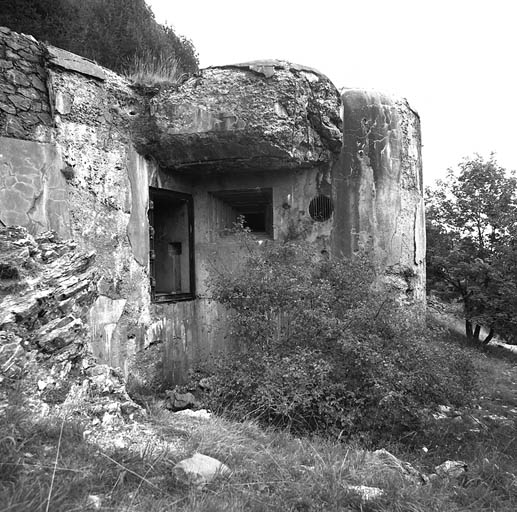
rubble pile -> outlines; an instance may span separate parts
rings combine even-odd
[[[123,375],[118,370],[96,363],[89,350],[88,312],[97,296],[96,276],[93,264],[95,253],[78,251],[74,242],[60,240],[52,231],[32,237],[24,227],[0,227],[0,403],[5,402],[8,391],[15,383],[22,384],[24,394],[30,407],[41,416],[58,413],[78,415],[95,423],[106,426],[133,416],[140,408],[132,401],[126,391]]]
[[[65,351],[67,359],[72,359],[81,353],[87,331],[86,324],[87,312],[96,295],[95,277],[92,264],[95,254],[76,252],[74,243],[58,241],[53,233],[46,233],[34,238],[22,227],[10,227],[0,229],[0,245],[2,277],[0,287],[0,329],[22,339],[27,350],[36,349],[46,354],[62,355]]]

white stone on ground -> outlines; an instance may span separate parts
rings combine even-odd
[[[178,481],[186,485],[192,485],[198,487],[202,487],[210,482],[216,477],[220,475],[228,475],[231,471],[225,464],[216,459],[196,452],[192,457],[181,461],[171,470]]]

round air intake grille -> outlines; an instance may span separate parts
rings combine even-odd
[[[333,207],[332,202],[330,198],[324,195],[318,195],[312,199],[309,205],[309,213],[312,219],[316,221],[321,222],[328,220],[331,216],[333,211]]]

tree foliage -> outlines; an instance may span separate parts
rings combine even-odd
[[[460,163],[457,170],[449,169],[446,179],[438,182],[434,188],[427,190],[427,266],[428,288],[446,297],[460,299],[463,304],[467,337],[480,340],[481,326],[487,327],[489,334],[483,341],[487,344],[495,333],[508,337],[515,336],[517,329],[517,276],[515,264],[517,260],[517,249],[515,245],[517,214],[516,192],[517,181],[514,175],[498,165],[493,154],[487,160],[478,155]]]
[[[118,72],[131,72],[135,60],[149,55],[158,56],[175,56],[182,73],[191,73],[198,70],[198,58],[192,42],[184,37],[176,35],[172,28],[157,23],[151,10],[143,0],[0,0],[0,25],[8,27],[15,31],[30,34],[39,39],[96,61],[100,64]]]

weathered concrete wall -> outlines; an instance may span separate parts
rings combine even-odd
[[[419,117],[409,106],[406,101],[373,91],[345,90],[342,97],[344,108],[343,148],[339,164],[335,166],[333,178],[336,202],[333,236],[333,245],[336,252],[350,255],[359,248],[364,247],[372,253],[375,263],[392,285],[400,289],[402,295],[406,294],[407,301],[421,309],[425,306],[425,230],[423,196],[420,127]]]
[[[65,60],[54,57],[50,65],[49,75],[55,108],[55,140],[61,151],[67,174],[72,235],[83,248],[96,251],[99,278],[98,287],[99,296],[90,312],[91,340],[93,353],[102,361],[129,371],[128,362],[137,350],[143,350],[151,340],[145,332],[153,320],[149,292],[148,254],[149,250],[149,229],[147,219],[148,187],[148,162],[134,150],[130,137],[130,126],[139,98],[129,86],[128,82],[107,70],[93,67],[92,63],[77,61],[69,68],[71,57]]]
[[[50,230],[56,231],[62,238],[70,238],[70,221],[68,195],[66,180],[61,171],[63,166],[58,148],[52,144],[21,140],[12,138],[0,137],[0,203],[2,207],[0,211],[0,221],[5,225],[18,225],[27,227],[32,234],[36,234]]]
[[[328,174],[316,168],[308,170],[288,171],[281,173],[267,173],[252,172],[243,174],[233,173],[210,177],[194,182],[194,198],[200,206],[197,211],[196,221],[196,252],[199,256],[198,276],[199,282],[198,290],[201,295],[207,294],[206,283],[210,278],[211,273],[219,271],[228,271],[238,266],[247,254],[247,248],[241,247],[234,237],[222,234],[218,230],[217,217],[211,207],[211,193],[220,190],[241,190],[257,187],[262,188],[271,187],[273,192],[272,202],[273,212],[273,240],[281,240],[298,238],[314,244],[318,249],[330,251],[330,235],[332,223],[330,219],[326,222],[316,222],[310,218],[308,211],[310,200],[321,192],[321,181],[327,182]],[[267,242],[267,237],[262,238]]]

